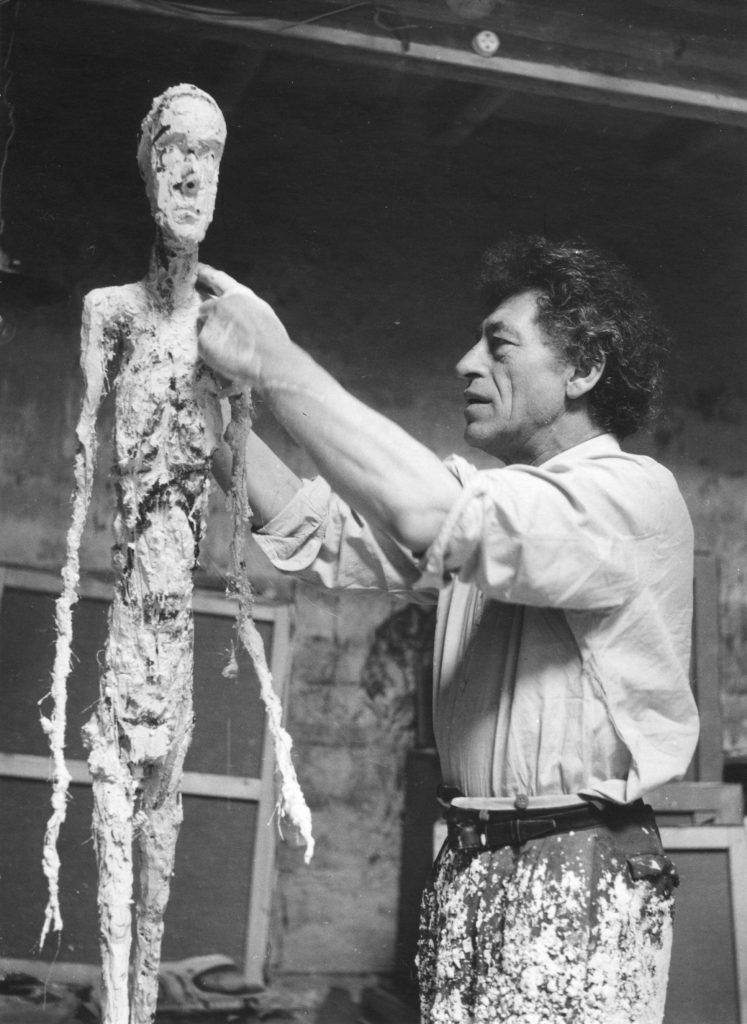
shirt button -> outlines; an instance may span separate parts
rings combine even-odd
[[[517,794],[515,798],[514,803],[515,807],[519,810],[526,810],[529,805],[529,799],[528,795],[524,794]]]

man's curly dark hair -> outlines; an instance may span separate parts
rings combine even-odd
[[[511,238],[487,251],[483,258],[479,283],[486,316],[509,297],[535,288],[538,293],[538,322],[563,356],[585,370],[605,359],[604,373],[589,395],[589,408],[596,424],[622,439],[642,427],[657,411],[662,389],[663,363],[669,347],[669,335],[645,293],[622,262],[578,240],[557,243],[535,235]]]

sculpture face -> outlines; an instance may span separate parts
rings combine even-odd
[[[218,181],[219,165],[225,142],[225,125],[219,111],[199,95],[181,94],[168,101],[159,114],[153,126],[152,139],[143,172],[153,215],[165,241],[183,250],[195,249],[204,237],[213,215]]]

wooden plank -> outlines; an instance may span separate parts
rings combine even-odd
[[[730,899],[735,948],[735,962],[740,1024],[747,1024],[747,886],[743,883],[747,875],[747,829],[744,825],[740,827],[731,826],[717,827],[702,826],[689,828],[662,828],[661,833],[663,846],[668,851],[725,850],[728,855]]]
[[[525,42],[541,43],[549,51],[585,52],[597,63],[620,55],[634,66],[646,67],[680,77],[693,72],[735,75],[741,79],[745,74],[745,17],[737,10],[727,17],[723,11],[715,14],[702,4],[697,11],[676,10],[663,15],[642,4],[629,1],[623,5],[597,0],[591,5],[587,0],[560,0],[554,3],[519,0],[498,0],[493,12],[472,23],[475,28],[493,30],[509,47]],[[439,23],[466,24],[451,12],[446,4],[433,4],[423,0],[402,0],[396,7],[407,20],[418,18]]]
[[[264,984],[273,895],[275,890],[276,826],[273,822],[276,810],[275,780],[276,760],[268,725],[266,723],[264,733],[261,776],[261,786],[257,814],[255,846],[245,945],[244,975],[253,983]],[[269,665],[275,689],[286,711],[291,659],[291,614],[289,606],[281,606],[276,611]]]
[[[185,770],[181,788],[183,794],[244,801],[255,803],[260,801],[262,793],[262,780],[254,778],[193,772]]]
[[[61,574],[39,569],[0,565],[0,600],[2,596],[2,582],[5,587],[55,595],[62,591]],[[193,610],[195,614],[205,614],[226,617],[235,617],[239,603],[235,598],[219,590],[211,590],[197,585],[193,594]],[[113,583],[84,574],[80,575],[79,598],[110,602],[113,597]],[[286,611],[285,606],[257,599],[253,608],[255,621],[274,623],[278,617],[282,618]]]
[[[662,815],[662,823],[666,826],[666,815],[673,815],[689,817],[692,824],[741,825],[744,818],[744,803],[741,785],[712,782],[680,782],[665,785],[646,796],[646,801],[650,803],[657,815]]]
[[[257,803],[261,797],[262,779],[185,771],[181,788],[183,794],[227,799]],[[50,777],[50,760],[46,757],[14,753],[0,753],[0,777],[31,779],[45,781]],[[70,759],[65,762],[74,784],[91,785],[91,778],[86,761]]]
[[[263,985],[275,871],[276,830],[272,821],[275,809],[275,755],[266,716],[264,722],[260,776],[252,777],[185,771],[181,786],[183,795],[247,802],[257,804],[256,840],[252,853],[251,880],[244,943],[246,975],[254,983]],[[278,693],[282,701],[286,692],[290,666],[290,644],[291,614],[288,606],[257,601],[253,610],[254,621],[272,625],[272,643],[268,664]],[[55,596],[62,590],[61,575],[50,571],[0,565],[0,599],[3,586]],[[0,777],[48,781],[52,765],[49,756],[4,752],[0,752]],[[197,587],[193,602],[195,614],[234,618],[237,601],[220,592]],[[110,602],[113,591],[112,583],[83,576],[79,589],[81,597]],[[68,759],[66,765],[73,783],[90,786],[92,782],[86,760]]]
[[[43,570],[9,566],[4,566],[6,587],[26,590],[53,595],[58,595],[62,590],[61,574]],[[79,596],[83,598],[98,599],[110,602],[113,592],[112,584],[89,576],[82,576],[79,588]]]
[[[650,0],[627,0],[624,4],[614,0],[497,0],[492,11],[476,18],[461,16],[449,7],[448,0],[396,0],[390,5],[413,35],[426,32],[436,41],[469,43],[472,32],[482,29],[492,29],[508,48],[528,43],[540,43],[546,52],[586,53],[587,58],[597,62],[623,56],[631,66],[650,66],[652,71],[666,71],[677,76],[710,71],[744,78],[747,17],[743,8],[702,2],[685,4],[685,0],[669,0],[669,7],[664,13]],[[307,21],[300,11],[296,19],[285,4],[284,19],[292,26],[322,20],[335,27],[350,28],[375,23],[366,8],[346,8],[339,0],[315,0],[315,9]],[[271,0],[264,5],[264,14],[272,17],[273,5]],[[255,4],[254,17],[260,12]]]
[[[730,839],[730,881],[737,953],[737,976],[740,1005],[741,1024],[747,1024],[747,887],[744,882],[747,877],[747,831],[743,828],[739,830],[733,830]]]
[[[50,779],[51,761],[48,757],[15,753],[0,753],[0,777],[28,779],[46,781]],[[66,764],[73,783],[78,784],[90,785],[91,781],[86,761],[69,760]]]
[[[721,782],[723,775],[723,743],[719,677],[719,643],[718,610],[719,602],[717,564],[715,557],[708,553],[697,552],[695,556],[693,646],[693,683],[701,722],[699,742],[695,758],[696,778],[700,781]]]
[[[477,56],[466,44],[458,46],[412,40],[406,51],[401,41],[378,30],[359,31],[353,28],[341,28],[324,21],[303,24],[271,18],[253,18],[214,13],[198,7],[157,5],[141,0],[77,0],[80,6],[139,18],[149,18],[152,25],[160,19],[172,29],[175,20],[181,21],[180,34],[198,30],[209,36],[267,48],[281,48],[322,58],[367,63],[381,67],[545,95],[724,124],[747,125],[747,99],[742,88],[715,79],[699,87],[674,83],[657,69],[655,60],[644,74],[627,74],[630,62],[619,54],[614,63],[620,71],[617,75],[575,66],[569,61],[537,59],[519,59],[498,55],[488,59]],[[697,75],[696,81],[706,82],[706,75]]]

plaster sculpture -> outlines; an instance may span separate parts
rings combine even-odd
[[[58,637],[52,683],[53,713],[41,722],[49,737],[53,763],[53,810],[45,836],[44,867],[49,882],[49,898],[42,935],[60,929],[58,835],[64,816],[70,777],[64,762],[66,682],[71,668],[72,608],[77,599],[80,543],[91,495],[97,445],[95,423],[103,395],[111,386],[115,392],[114,478],[117,501],[113,563],[116,579],[96,710],[84,728],[94,795],[93,832],[99,872],[98,900],[105,1024],[147,1024],[155,1014],[163,923],[182,812],[179,784],[193,726],[193,660],[192,575],[205,526],[212,458],[223,432],[219,381],[197,355],[197,251],[212,218],[226,130],[223,116],[212,98],[192,85],[178,85],[156,99],[142,126],[137,158],[157,228],[147,276],[138,283],[90,291],[84,301],[81,362],[86,387],[77,431],[76,482],[62,593],[55,608]],[[306,842],[307,861],[313,850],[309,816],[290,758],[291,741],[282,726],[282,712],[265,663],[261,641],[251,618],[251,591],[242,573],[242,539],[250,512],[242,498],[243,440],[252,423],[247,395],[232,398],[234,477],[233,587],[240,600],[238,634],[255,661],[275,743],[281,777],[279,809],[295,823]],[[140,852],[138,886],[133,885],[133,842]],[[134,893],[134,951],[131,944]]]

